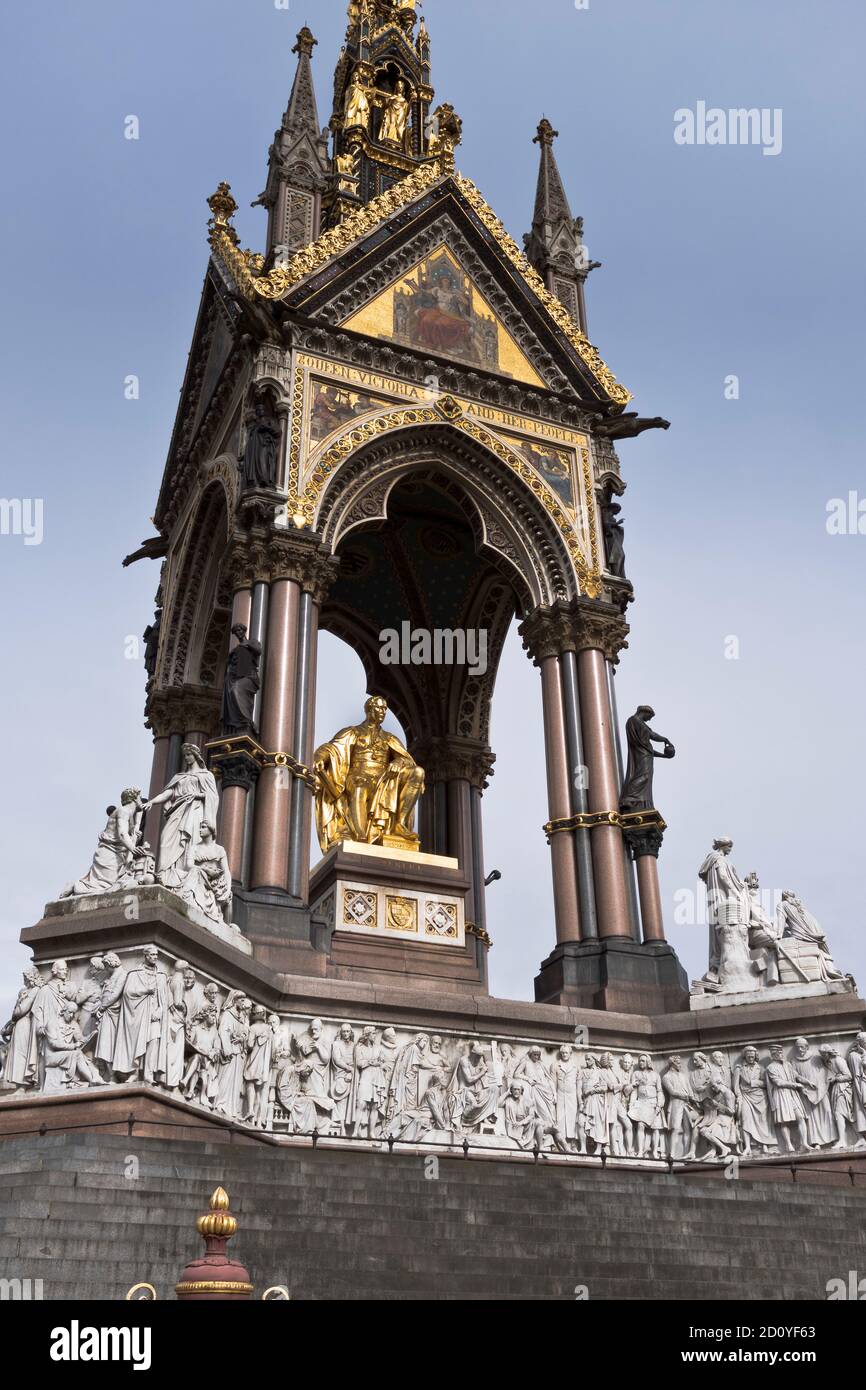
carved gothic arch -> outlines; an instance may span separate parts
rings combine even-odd
[[[227,546],[233,494],[215,462],[207,467],[209,473],[197,502],[192,506],[184,551],[178,556],[167,604],[165,630],[171,634],[171,643],[161,655],[158,685],[163,688],[170,686],[217,686],[221,673],[220,668],[231,609],[231,593],[226,591],[221,569]]]
[[[524,617],[536,608],[578,597],[582,587],[573,556],[560,528],[540,498],[493,448],[493,436],[468,422],[471,434],[441,418],[431,409],[392,412],[367,426],[373,437],[347,453],[352,436],[366,431],[350,431],[332,443],[315,471],[320,491],[313,524],[333,554],[354,528],[388,520],[388,501],[395,487],[412,476],[433,480],[457,502],[474,532],[478,553],[489,561],[512,586]],[[415,418],[403,425],[407,413]]]

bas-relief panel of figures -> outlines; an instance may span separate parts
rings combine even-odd
[[[461,1143],[572,1154],[689,1161],[866,1148],[866,1035],[744,1046],[706,1054],[658,1056],[508,1039],[485,1039],[346,1021],[277,1016],[242,993],[203,977],[184,960],[165,960],[154,946],[27,970],[3,1039],[2,1084],[8,1095],[49,1094],[135,1083],[146,1084],[233,1121],[288,1135],[317,1135],[381,1141]]]

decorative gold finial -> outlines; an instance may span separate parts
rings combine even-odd
[[[218,185],[216,192],[206,199],[212,214],[209,224],[209,238],[211,245],[214,249],[222,236],[234,247],[240,245],[237,233],[230,221],[239,206],[232,195],[230,185],[224,181]]]
[[[218,185],[216,192],[206,199],[213,216],[214,223],[218,226],[223,226],[229,222],[238,208],[238,204],[232,195],[230,185],[224,181]]]
[[[229,1239],[235,1234],[238,1228],[238,1223],[235,1217],[229,1213],[230,1200],[226,1191],[222,1186],[218,1186],[210,1199],[210,1213],[197,1218],[196,1226],[200,1234],[205,1237],[212,1236]]]

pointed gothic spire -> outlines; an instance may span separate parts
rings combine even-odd
[[[551,229],[558,229],[563,222],[573,223],[572,214],[553,149],[554,141],[560,133],[555,130],[549,120],[542,118],[533,142],[540,145],[541,154],[533,223],[533,230],[537,230],[542,236],[549,237]]]
[[[266,207],[269,215],[266,260],[270,264],[317,239],[321,229],[322,199],[331,169],[326,134],[320,126],[311,65],[312,54],[317,41],[308,27],[304,26],[298,34],[293,53],[298,55],[297,67],[287,108],[269,151],[267,186],[255,204]]]
[[[557,296],[586,333],[584,287],[587,274],[599,264],[588,259],[583,242],[583,219],[573,217],[553,148],[558,133],[546,117],[540,121],[533,143],[540,145],[540,163],[532,230],[524,239],[527,256],[553,293]]]
[[[305,25],[298,34],[296,45],[291,51],[298,56],[298,64],[288,104],[282,124],[284,130],[294,136],[307,133],[314,139],[318,139],[321,131],[312,74],[311,61],[313,50],[318,43],[309,28]]]

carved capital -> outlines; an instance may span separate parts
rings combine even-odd
[[[223,792],[230,787],[239,787],[248,793],[258,781],[261,769],[259,761],[249,751],[236,751],[228,754],[214,754],[211,759],[212,770],[220,779]]]
[[[271,580],[286,579],[296,582],[304,592],[310,593],[317,604],[321,604],[327,596],[339,570],[339,562],[316,536],[282,532],[271,536],[268,548],[268,557]]]
[[[620,820],[630,855],[633,860],[648,856],[658,859],[667,825],[660,813],[654,809],[622,814]]]
[[[339,562],[314,534],[287,530],[276,523],[279,513],[272,496],[253,492],[242,499],[225,564],[231,582],[235,590],[260,582],[291,580],[313,596],[317,604],[323,602],[339,571]]]
[[[627,637],[630,630],[618,605],[585,598],[579,598],[567,603],[563,602],[534,610],[519,627],[524,646],[536,665],[552,656],[559,656],[568,651],[601,650],[609,661],[618,662],[620,651],[628,646]]]
[[[219,730],[221,711],[221,691],[200,687],[174,686],[152,691],[149,697],[146,712],[146,726],[153,731],[155,737],[163,737],[198,730],[210,738]]]
[[[424,769],[428,786],[434,782],[446,782],[454,780],[465,780],[482,791],[486,789],[493,772],[496,756],[487,745],[477,740],[461,738],[456,736],[443,736],[426,739],[413,745],[410,751],[418,764]]]
[[[663,832],[656,827],[643,830],[631,830],[624,832],[630,855],[633,860],[649,856],[658,859],[663,844]]]

